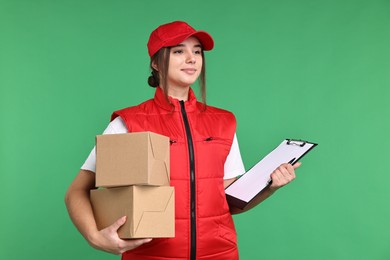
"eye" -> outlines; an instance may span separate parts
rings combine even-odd
[[[174,49],[173,52],[175,54],[182,54],[183,52],[183,50],[181,49]]]
[[[195,50],[194,53],[198,55],[199,53],[199,56],[202,52],[200,49],[199,50]]]

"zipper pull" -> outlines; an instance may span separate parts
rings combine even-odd
[[[207,141],[212,141],[213,139],[213,137],[209,137],[204,140],[204,141],[209,142]]]
[[[177,141],[175,140],[170,140],[170,143],[171,145],[177,143]]]

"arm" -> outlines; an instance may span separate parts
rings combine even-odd
[[[251,201],[244,209],[240,209],[235,207],[230,206],[230,210],[232,214],[237,214],[245,212],[251,209],[259,204],[272,195],[276,191],[280,188],[286,185],[295,179],[296,175],[295,174],[295,170],[302,164],[298,162],[293,166],[290,164],[283,164],[278,167],[271,175],[272,184],[268,186]],[[224,181],[225,188],[233,182],[235,178],[227,180]]]
[[[65,202],[71,219],[74,224],[91,246],[97,249],[115,254],[120,254],[124,252],[135,248],[147,242],[151,241],[151,239],[145,239],[123,240],[119,238],[117,231],[126,221],[125,217],[120,218],[110,226],[99,231],[96,225],[90,200],[90,190],[95,188],[95,173],[87,170],[81,170],[75,178],[68,189],[65,198]]]

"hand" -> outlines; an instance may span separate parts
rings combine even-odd
[[[126,216],[123,216],[114,223],[106,228],[99,231],[88,241],[94,248],[111,253],[116,254],[121,254],[129,250],[131,250],[143,244],[151,241],[153,239],[138,239],[124,240],[119,237],[117,231],[126,221]]]
[[[295,173],[295,169],[297,169],[301,164],[302,163],[298,162],[297,163],[293,165],[286,163],[281,165],[276,169],[275,169],[271,175],[272,184],[270,186],[270,190],[273,192],[289,183],[294,180],[296,176]]]

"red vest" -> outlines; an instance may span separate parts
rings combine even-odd
[[[161,89],[157,87],[154,99],[149,100],[139,105],[114,112],[111,119],[119,116],[124,120],[129,132],[151,131],[170,137],[171,143],[170,153],[171,157],[171,186],[175,186],[175,238],[155,238],[150,242],[123,254],[122,259],[152,260],[163,259],[168,259],[237,260],[238,256],[235,227],[226,201],[223,183],[224,165],[231,146],[235,131],[236,124],[234,115],[230,112],[209,106],[204,110],[203,105],[197,101],[194,93],[190,89],[188,101],[184,102],[169,97],[171,104],[168,103]]]

